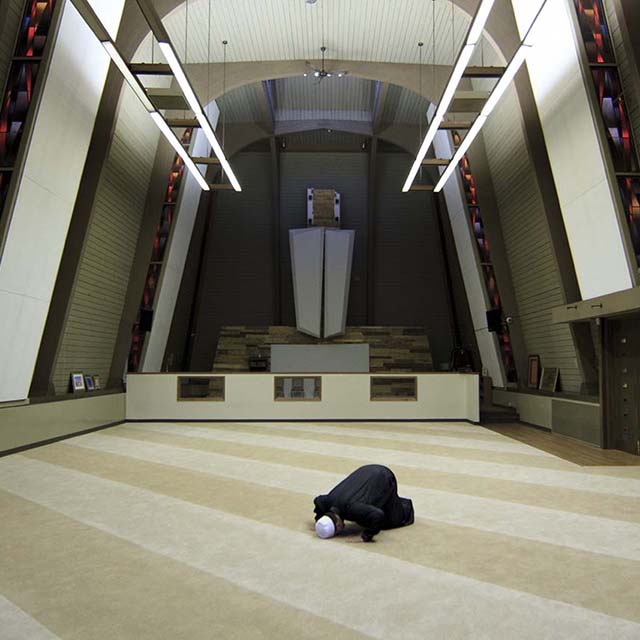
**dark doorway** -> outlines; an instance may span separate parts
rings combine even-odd
[[[607,437],[607,446],[640,456],[640,316],[606,320],[604,331],[604,342],[606,363],[605,370],[604,401],[606,409]]]

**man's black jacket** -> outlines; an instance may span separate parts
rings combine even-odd
[[[409,498],[400,498],[397,493],[397,481],[392,471],[383,465],[367,465],[357,469],[336,486],[329,494],[317,496],[314,500],[316,521],[330,511],[336,511],[344,520],[352,520],[364,527],[363,536],[370,539],[382,529],[389,529],[412,524],[414,520],[413,506]]]

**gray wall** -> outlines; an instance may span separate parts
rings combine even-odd
[[[367,215],[368,153],[340,152],[289,152],[280,154],[281,278],[283,324],[295,326],[295,316],[288,232],[291,228],[306,228],[306,188],[333,189],[341,193],[341,228],[356,230],[355,236],[347,324],[353,326],[366,325],[366,315]]]
[[[234,156],[233,167],[243,188],[243,192],[219,192],[210,214],[209,229],[201,267],[200,286],[195,299],[195,333],[190,370],[211,370],[220,326],[241,324],[268,325],[272,323],[272,303],[273,299],[272,262],[271,160],[269,153],[249,152]],[[190,313],[190,309],[177,305],[177,312]],[[183,287],[190,286],[183,279]]]
[[[565,303],[560,276],[545,215],[544,205],[524,136],[520,111],[515,89],[511,86],[485,125],[483,135],[492,176],[506,251],[519,313],[519,319],[527,353],[540,355],[542,366],[559,366],[562,390],[579,393],[583,377],[578,365],[577,355],[568,325],[551,325],[551,308]]]
[[[439,363],[448,362],[453,344],[443,251],[434,212],[432,195],[424,192],[402,193],[401,189],[410,168],[411,160],[406,154],[380,153],[377,160],[376,211],[374,301],[374,325],[426,326],[435,367],[439,369]]]
[[[69,372],[76,371],[100,375],[105,384],[108,379],[129,282],[129,277],[138,239],[158,141],[157,129],[133,93],[126,86],[122,93],[120,110],[107,160],[102,171],[90,220],[89,228],[78,267],[63,336],[56,361],[53,379],[56,394],[66,393],[69,385]]]
[[[193,267],[185,273],[170,339],[172,353],[180,348],[179,332],[184,337],[188,316],[193,312],[195,333],[189,366],[192,371],[211,369],[220,327],[226,325],[263,326],[273,324],[273,259],[272,168],[270,154],[252,151],[238,154],[233,160],[243,186],[243,193],[219,192],[212,208],[202,259],[199,288],[195,296],[190,293],[197,270],[193,268],[194,256],[201,250],[198,242],[192,242],[189,259]],[[377,158],[375,272],[375,323],[383,325],[427,326],[436,368],[440,362],[448,362],[452,344],[451,320],[439,234],[431,207],[431,196],[423,193],[400,194],[401,184],[408,170],[409,157],[402,153],[380,153]],[[306,191],[308,187],[333,188],[341,193],[342,227],[356,231],[348,321],[350,326],[366,325],[367,232],[369,155],[365,152],[291,152],[280,153],[280,235],[283,324],[295,325],[288,230],[306,226]],[[176,352],[175,361],[182,361]]]

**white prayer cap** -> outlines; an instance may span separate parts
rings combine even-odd
[[[324,539],[329,538],[334,536],[336,531],[334,523],[332,519],[328,516],[322,516],[316,523],[315,529],[318,536]]]

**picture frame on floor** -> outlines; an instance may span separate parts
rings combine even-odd
[[[72,372],[70,375],[72,392],[77,393],[75,392],[85,391],[85,387],[84,376],[82,372]]]
[[[93,391],[94,389],[94,384],[92,376],[88,375],[84,377],[85,381],[85,385],[86,391]]]
[[[540,381],[540,357],[537,355],[529,355],[528,360],[528,387],[531,388],[537,389],[539,385]]]
[[[542,371],[539,388],[541,391],[554,392],[556,391],[557,384],[559,372],[559,367],[544,367]]]

